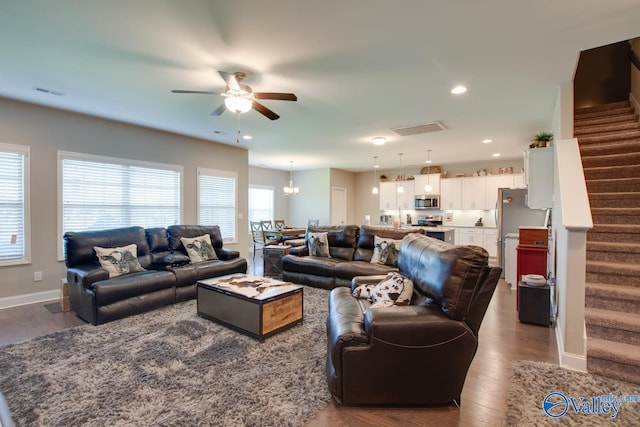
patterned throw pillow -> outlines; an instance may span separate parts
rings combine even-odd
[[[132,244],[123,247],[109,248],[104,248],[95,246],[94,249],[101,266],[108,271],[110,279],[111,278],[130,273],[145,271],[145,270],[140,264],[137,258],[137,244]]]
[[[218,259],[217,255],[211,243],[211,240],[209,234],[204,235],[192,238],[181,237],[180,239],[186,250],[191,263],[195,263],[205,261]]]
[[[374,251],[371,259],[371,263],[376,264],[381,264],[396,267],[400,248],[401,240],[397,240],[386,238],[382,238],[376,235],[374,237]]]
[[[371,308],[395,306],[405,306],[410,304],[413,293],[413,284],[411,280],[396,272],[388,274],[382,281],[377,284],[371,293],[371,299],[372,303]]]
[[[328,232],[310,232],[308,235],[308,242],[309,254],[310,256],[325,257],[330,257],[328,239]]]
[[[377,284],[361,284],[356,287],[352,292],[352,296],[356,298],[369,299],[370,301],[373,290]]]

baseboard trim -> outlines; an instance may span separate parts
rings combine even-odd
[[[564,349],[563,335],[559,323],[556,323],[555,329],[558,354],[559,365],[566,368],[578,371],[587,372],[586,355],[583,355],[565,352]]]
[[[39,303],[53,300],[60,299],[60,290],[49,290],[51,291],[46,291],[14,296],[2,298],[0,298],[0,309],[8,308],[36,303]]]

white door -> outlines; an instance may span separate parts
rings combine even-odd
[[[347,189],[339,187],[332,187],[331,194],[331,216],[330,221],[331,225],[345,225],[347,222]]]

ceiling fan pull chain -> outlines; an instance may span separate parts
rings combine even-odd
[[[238,112],[236,113],[237,121],[237,131],[236,142],[239,143],[240,135],[240,113]]]

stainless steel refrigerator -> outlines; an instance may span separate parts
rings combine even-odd
[[[505,262],[505,235],[509,233],[518,233],[521,226],[546,226],[548,219],[548,209],[531,209],[526,206],[527,189],[517,189],[499,188],[498,199],[496,209],[496,222],[498,233],[498,246],[500,249],[498,253],[498,263],[503,269],[503,274],[506,269]]]

